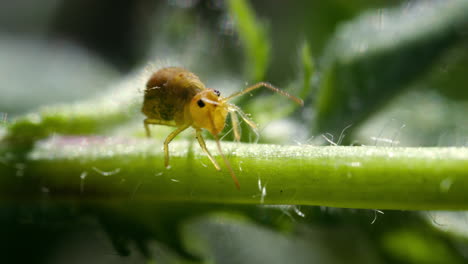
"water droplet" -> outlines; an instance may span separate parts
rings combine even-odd
[[[448,178],[444,179],[444,180],[440,182],[440,190],[443,192],[448,192],[450,190],[452,183],[453,185],[453,180],[451,178]]]

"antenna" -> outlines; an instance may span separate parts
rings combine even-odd
[[[265,82],[260,82],[258,83],[253,85],[247,88],[242,91],[235,93],[223,99],[223,101],[227,101],[238,96],[240,96],[247,93],[259,88],[264,87],[265,87],[273,91],[294,101],[298,104],[302,106],[304,105],[303,100],[296,97],[276,87],[275,88],[272,84]]]

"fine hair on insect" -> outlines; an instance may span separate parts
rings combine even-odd
[[[240,184],[229,161],[223,153],[218,136],[224,128],[228,114],[230,114],[235,140],[240,141],[239,120],[238,115],[258,134],[256,124],[237,106],[228,102],[234,98],[240,96],[262,87],[267,88],[286,97],[303,106],[302,100],[265,82],[261,82],[248,87],[227,97],[222,97],[218,90],[207,88],[195,74],[183,68],[177,67],[167,67],[156,71],[151,75],[146,84],[142,112],[146,117],[144,124],[147,136],[151,136],[149,125],[163,125],[177,127],[174,131],[168,135],[164,142],[165,166],[169,168],[169,143],[180,133],[190,127],[195,128],[196,136],[200,146],[218,171],[222,169],[208,150],[202,135],[202,129],[208,130],[215,140],[218,151],[230,173],[237,188],[240,189]]]

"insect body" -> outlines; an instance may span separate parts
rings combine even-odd
[[[193,127],[196,131],[196,137],[201,147],[217,170],[221,169],[220,167],[207,148],[201,133],[202,129],[206,129],[212,134],[216,141],[218,149],[237,187],[240,188],[239,183],[231,167],[229,162],[225,157],[221,149],[218,137],[219,133],[223,130],[229,112],[231,116],[235,139],[240,140],[239,125],[237,114],[239,114],[244,121],[256,131],[256,126],[254,122],[247,117],[237,106],[228,102],[232,98],[239,96],[261,87],[265,87],[270,89],[293,100],[303,106],[303,101],[275,87],[268,83],[261,82],[249,87],[242,91],[227,97],[222,97],[219,91],[205,87],[204,85],[196,75],[182,68],[176,67],[168,67],[159,70],[152,74],[146,84],[142,112],[148,117],[144,120],[144,124],[147,136],[150,137],[150,132],[149,125],[153,124],[177,127],[166,139],[164,143],[165,161],[165,166],[169,167],[169,155],[168,146],[174,137],[189,127]]]

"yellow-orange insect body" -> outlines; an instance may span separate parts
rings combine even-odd
[[[290,98],[302,106],[303,101],[282,91],[268,83],[262,82],[249,87],[242,91],[234,94],[228,97],[222,97],[217,90],[206,88],[196,75],[182,68],[176,67],[168,67],[159,70],[152,74],[146,84],[142,111],[147,117],[144,121],[145,128],[147,136],[150,136],[149,124],[154,124],[178,127],[166,139],[164,143],[165,161],[165,166],[169,167],[169,155],[168,146],[172,139],[190,126],[196,130],[196,137],[201,147],[213,164],[217,170],[221,169],[206,147],[206,145],[201,133],[202,129],[208,130],[214,137],[216,141],[218,149],[237,187],[241,188],[229,162],[223,154],[219,142],[218,135],[224,128],[228,113],[231,114],[234,133],[235,137],[238,141],[240,137],[237,114],[249,125],[256,131],[255,123],[251,120],[236,106],[227,101],[233,98],[239,96],[261,87],[265,87]]]

